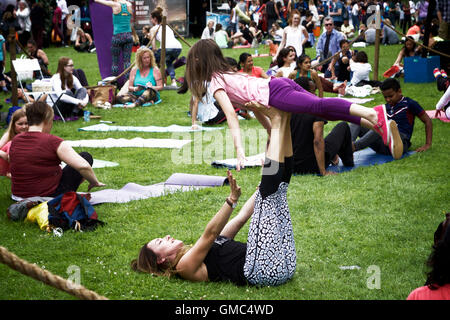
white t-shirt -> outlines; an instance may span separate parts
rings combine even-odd
[[[53,102],[57,100],[60,95],[67,90],[69,90],[66,82],[66,89],[62,90],[62,82],[59,73],[57,73],[52,76],[51,81],[53,90],[56,94],[52,94],[53,101],[49,95],[46,102],[51,106],[53,106]],[[88,94],[83,100],[77,99],[65,94],[61,96],[60,101],[71,104],[77,105],[80,103],[87,103],[89,98]],[[73,86],[75,90],[80,89],[82,86],[80,82],[76,76],[73,76]]]
[[[166,27],[166,49],[182,49],[182,46],[180,42],[175,38],[173,30],[169,27]],[[156,40],[160,42],[160,47],[161,49],[162,30],[162,26],[161,26],[158,31],[157,35],[156,36]],[[158,28],[158,25],[156,25],[151,28]]]
[[[284,28],[284,32],[286,35],[286,42],[285,47],[292,46],[294,47],[296,51],[297,57],[302,55],[303,51],[303,48],[302,43],[305,37],[303,33],[304,27],[302,26],[298,26],[297,28],[293,28],[290,26],[288,26]]]
[[[354,62],[351,58],[350,60],[350,69],[353,73],[351,81],[351,85],[355,85],[359,83],[360,81],[364,80],[368,81],[370,80],[369,75],[372,70],[371,65],[368,63],[360,63]]]
[[[355,3],[352,8],[352,14],[353,16],[357,16],[359,12],[359,7],[357,3]]]
[[[215,35],[214,30],[211,36],[210,31],[207,25],[203,31],[201,38],[202,39],[214,39],[214,33]]]
[[[411,15],[415,13],[416,9],[415,11],[415,3],[411,0],[409,1],[410,11]]]

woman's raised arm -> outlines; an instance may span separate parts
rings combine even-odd
[[[208,281],[206,267],[203,262],[217,237],[219,236],[230,218],[233,208],[225,200],[224,203],[220,209],[210,221],[207,225],[202,235],[193,246],[179,261],[176,268],[178,274],[184,279],[194,281]],[[237,184],[230,171],[228,169],[227,174],[230,186],[230,195],[227,200],[236,204],[241,194],[241,189]]]

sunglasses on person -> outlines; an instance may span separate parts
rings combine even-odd
[[[329,24],[325,24],[325,26],[332,26],[334,24],[330,23]]]
[[[65,66],[70,67],[74,67],[74,64],[68,64]]]

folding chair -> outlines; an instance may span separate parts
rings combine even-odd
[[[37,59],[17,59],[12,61],[14,69],[17,75],[17,80],[22,90],[27,101],[30,102],[28,97],[32,95],[35,100],[37,100],[44,95],[48,95],[51,100],[53,104],[53,108],[59,115],[64,123],[65,120],[58,107],[57,104],[64,93],[64,92],[59,95],[55,102],[53,95],[58,95],[58,92],[52,91],[25,92],[24,87],[22,82],[26,80],[34,80],[34,72],[37,71],[41,74],[41,79],[44,79],[39,63]]]

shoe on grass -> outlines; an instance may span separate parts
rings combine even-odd
[[[398,127],[395,121],[391,120],[389,120],[390,135],[389,148],[392,155],[395,160],[397,160],[401,158],[403,154],[403,143],[400,136],[399,132]]]

